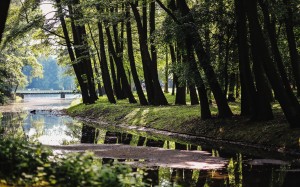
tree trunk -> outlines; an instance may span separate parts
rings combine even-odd
[[[296,43],[295,38],[294,30],[293,29],[294,25],[293,20],[293,14],[290,0],[283,0],[283,2],[286,7],[286,14],[284,20],[285,24],[286,32],[288,43],[290,56],[293,74],[293,76],[295,80],[297,88],[297,96],[300,96],[300,61]]]
[[[193,48],[191,44],[191,38],[187,38],[186,41],[186,48],[188,59],[190,63],[190,68],[191,72],[194,76],[193,78],[194,80],[198,91],[200,103],[201,113],[201,119],[203,120],[210,119],[211,117],[211,112],[209,107],[209,103],[207,95],[207,91],[201,76],[198,68],[197,65]]]
[[[74,0],[69,6],[69,13],[70,13],[74,43],[77,47],[75,49],[75,53],[83,72],[82,76],[86,77],[84,78],[84,83],[86,84],[88,100],[87,103],[93,104],[97,99],[97,95],[96,93],[95,86],[93,72],[90,56],[90,54],[88,48],[88,44],[86,40],[87,35],[86,32],[85,27],[86,26],[82,25],[75,24],[75,21],[77,21],[77,19],[82,19],[83,17],[80,7],[73,12],[72,8],[73,4],[74,6],[78,6],[80,4],[79,0]],[[76,19],[75,19],[74,15],[76,15]]]
[[[94,54],[93,56],[94,68],[95,74],[97,78],[96,85],[97,83],[98,90],[98,94],[99,96],[103,96],[102,88],[101,87],[100,74],[98,69],[97,62]],[[90,37],[93,43],[99,62],[101,61],[100,53],[97,46],[95,39],[93,35],[92,30],[89,23],[86,25],[88,25],[89,33],[90,33]]]
[[[233,115],[230,109],[226,99],[217,80],[217,78],[210,61],[209,57],[205,51],[202,43],[201,38],[198,33],[198,31],[194,24],[191,24],[187,25],[184,32],[187,34],[186,38],[192,38],[192,42],[193,46],[195,49],[200,65],[203,69],[205,73],[207,79],[209,83],[211,89],[213,93],[218,107],[219,117],[221,118],[225,118],[230,117]],[[187,5],[185,0],[177,0],[178,7],[182,14],[182,16],[189,16],[189,19],[188,19],[190,23],[194,23],[194,20],[190,13],[190,9]]]
[[[168,80],[169,82],[169,65],[168,58],[169,54],[168,53],[168,49],[166,46],[166,56],[165,71],[165,76],[164,89],[164,93],[169,93],[168,86],[169,88]]]
[[[158,76],[156,64],[152,65],[153,61],[151,59],[148,49],[147,41],[145,40],[145,36],[147,33],[145,35],[144,31],[139,13],[136,4],[130,3],[134,16],[136,20],[138,31],[141,55],[142,59],[143,67],[147,93],[149,104],[156,105],[167,105],[168,103],[162,91],[158,78]]]
[[[2,35],[4,31],[6,21],[8,13],[10,2],[10,0],[5,0],[1,2],[0,5],[0,42],[1,44]]]
[[[263,35],[261,27],[259,23],[257,8],[257,0],[249,1],[245,0],[245,4],[247,8],[247,12],[249,23],[251,41],[256,49],[255,52],[257,52],[261,59],[268,78],[274,91],[276,99],[278,100],[285,115],[289,123],[291,128],[300,127],[300,110],[299,103],[294,101],[286,91],[283,84],[282,80],[275,66],[272,61],[268,52],[268,48]]]
[[[234,1],[235,5],[235,14],[236,18],[237,40],[238,47],[239,63],[240,80],[241,86],[241,115],[244,116],[253,115],[257,108],[255,104],[255,100],[256,90],[254,83],[250,66],[249,51],[248,41],[247,32],[248,34],[246,23],[246,15],[244,5],[242,1],[240,0],[236,0]]]
[[[72,62],[72,66],[74,70],[75,74],[79,84],[83,100],[83,103],[90,103],[89,98],[87,86],[84,82],[83,78],[82,77],[83,74],[82,69],[79,63],[77,61],[76,63],[76,58],[74,52],[72,48],[71,41],[69,37],[67,27],[62,10],[61,0],[56,0],[56,3],[58,8],[57,12],[58,11],[59,16],[63,31],[63,35],[64,34],[67,47],[67,48],[71,62]],[[74,25],[72,22],[72,27],[74,27]]]
[[[229,77],[229,93],[227,99],[229,102],[235,102],[234,91],[236,81],[235,80],[235,73],[231,73]]]
[[[176,89],[175,104],[178,105],[186,105],[186,85],[183,83],[178,83],[180,84],[176,84]]]
[[[129,20],[126,23],[127,44],[128,57],[130,62],[130,66],[132,75],[135,85],[139,99],[141,105],[148,105],[148,102],[145,96],[142,88],[141,85],[136,68],[134,56],[133,49],[132,40],[131,21]],[[126,10],[126,17],[128,20],[130,17],[130,7],[127,7]]]
[[[129,84],[128,81],[125,70],[123,65],[122,60],[118,55],[116,52],[117,44],[116,47],[113,46],[112,39],[109,28],[107,25],[105,28],[106,32],[110,51],[113,57],[115,63],[117,67],[118,74],[120,77],[123,89],[124,89],[125,93],[128,98],[130,103],[136,103],[136,101],[133,95]]]
[[[134,15],[136,21],[138,32],[141,56],[142,60],[143,70],[145,82],[146,90],[149,104],[152,105],[154,104],[154,91],[152,77],[152,73],[150,67],[151,60],[148,51],[148,47],[147,47],[145,35],[148,35],[144,31],[141,19],[141,17],[138,11],[137,6],[136,4],[130,3],[130,5]]]
[[[101,60],[100,66],[102,74],[103,81],[105,92],[107,96],[110,103],[116,103],[116,101],[113,94],[113,91],[110,78],[109,71],[107,63],[107,60],[105,52],[104,36],[103,31],[102,24],[99,20],[97,24],[98,25],[99,37],[100,50]],[[101,10],[99,6],[96,6],[97,10],[100,12]]]
[[[176,62],[175,50],[173,45],[170,44],[169,46],[170,52],[172,63],[173,66],[175,66]],[[177,83],[177,77],[175,71],[173,71],[173,80],[172,91],[172,95],[175,95],[175,90]]]
[[[284,84],[285,88],[292,99],[296,99],[296,97],[294,97],[294,94],[289,82],[288,77],[286,72],[277,42],[276,31],[276,25],[274,15],[272,15],[273,19],[271,21],[269,10],[269,6],[267,2],[265,1],[259,0],[259,3],[261,8],[263,12],[264,18],[264,24],[268,34],[271,46],[271,49],[281,77]],[[297,99],[296,101],[293,102],[297,102]]]
[[[164,94],[163,93],[161,85],[158,78],[157,58],[157,56],[156,47],[154,43],[155,39],[154,33],[155,31],[155,23],[156,25],[155,18],[155,14],[156,6],[155,1],[152,0],[150,3],[149,22],[150,37],[150,41],[151,45],[150,44],[151,58],[151,62],[152,75],[154,90],[154,97],[155,105],[168,105],[168,102]]]
[[[190,93],[190,97],[191,105],[198,105],[199,103],[197,92],[195,88],[195,85],[193,84],[189,86]]]

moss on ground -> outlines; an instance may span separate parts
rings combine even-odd
[[[167,106],[141,106],[138,104],[130,104],[125,100],[120,101],[116,104],[110,104],[107,99],[104,97],[98,100],[95,104],[90,105],[78,104],[67,109],[67,113],[72,116],[81,117],[96,121],[103,121],[112,124],[124,124],[130,126],[140,126],[180,133],[207,137],[217,139],[235,141],[253,144],[257,144],[270,147],[275,147],[300,152],[300,129],[290,129],[281,111],[275,102],[274,107],[275,119],[267,122],[253,122],[246,118],[238,115],[239,111],[239,102],[230,103],[230,106],[235,116],[230,119],[219,119],[215,117],[212,119],[204,121],[200,119],[200,109],[199,105],[193,106],[188,105],[184,106],[180,106],[171,104]],[[217,110],[215,104],[212,104],[211,109],[214,116],[217,116]],[[167,98],[170,103],[174,102],[174,96],[167,94]]]

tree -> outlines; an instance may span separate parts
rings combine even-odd
[[[10,0],[4,0],[6,1],[2,1],[0,4],[0,44],[1,42],[2,36],[5,26],[5,24],[8,13],[10,2]]]
[[[299,104],[296,99],[291,98],[294,96],[289,95],[284,87],[283,82],[269,54],[268,47],[264,38],[261,27],[259,22],[257,8],[257,0],[252,1],[245,1],[247,15],[249,22],[249,29],[251,41],[251,45],[253,45],[252,51],[254,55],[261,58],[261,62],[260,66],[263,66],[269,81],[274,91],[275,95],[279,102],[287,119],[289,123],[292,128],[299,127],[300,121],[299,117],[300,113],[300,109]]]
[[[203,69],[211,89],[213,93],[217,103],[218,107],[219,117],[224,118],[233,116],[225,97],[218,82],[215,72],[210,62],[210,59],[204,48],[201,38],[199,35],[194,19],[187,4],[185,0],[176,0],[176,4],[174,0],[171,1],[172,5],[176,5],[181,14],[181,17],[185,18],[182,24],[173,13],[168,9],[158,0],[156,0],[159,4],[174,20],[177,24],[182,25],[184,24],[183,33],[186,33],[186,38],[192,38],[192,44],[195,50],[196,56],[197,54],[199,64]]]
[[[127,45],[128,57],[129,59],[132,76],[135,84],[135,88],[136,88],[139,99],[141,105],[148,105],[148,102],[143,92],[136,68],[134,55],[133,50],[132,37],[132,33],[130,15],[130,5],[128,4],[126,4],[126,27],[127,41]]]
[[[147,32],[145,20],[143,26],[142,24],[141,17],[137,8],[137,4],[133,3],[130,3],[137,25],[139,37],[139,41],[142,60],[143,65],[144,75],[146,86],[147,95],[149,104],[156,105],[167,105],[168,103],[164,95],[159,82],[158,77],[156,59],[155,52],[152,51],[152,60],[148,50],[147,37]],[[153,16],[154,15],[150,16],[150,21],[151,27],[153,26],[154,18]],[[143,13],[144,21],[146,15],[147,14]],[[156,28],[151,28],[149,29],[152,31]],[[155,11],[154,10],[152,6],[151,11]],[[152,49],[154,48],[152,43]],[[150,14],[154,14],[153,12]]]

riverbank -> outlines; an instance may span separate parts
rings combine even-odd
[[[154,106],[141,106],[137,104],[128,104],[127,101],[119,101],[118,104],[110,104],[106,98],[102,98],[92,105],[85,105],[81,104],[73,106],[66,110],[67,114],[73,117],[79,117],[85,120],[96,123],[103,122],[114,125],[121,125],[124,127],[132,128],[133,126],[140,127],[144,127],[166,131],[208,138],[214,140],[216,140],[252,146],[263,147],[281,152],[287,152],[300,153],[300,129],[289,129],[288,124],[277,104],[273,104],[275,119],[267,122],[252,122],[248,119],[237,115],[238,113],[239,103],[230,103],[231,108],[236,115],[230,119],[219,119],[215,118],[203,121],[200,118],[200,108],[198,105],[194,106],[177,106],[173,105],[156,107]],[[211,107],[212,112],[215,116],[217,111],[214,103]],[[170,95],[167,100],[173,100]]]

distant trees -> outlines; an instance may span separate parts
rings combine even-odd
[[[25,66],[23,69],[24,74],[26,75],[28,80],[28,84],[25,88],[32,89],[36,89],[51,90],[49,89],[59,90],[63,89],[70,90],[75,89],[74,78],[74,77],[66,75],[66,68],[61,67],[57,64],[57,60],[53,57],[45,58],[47,57],[40,57],[38,60],[41,65],[42,65],[43,69],[42,77],[37,78],[31,77],[30,72],[33,68],[30,66]]]

